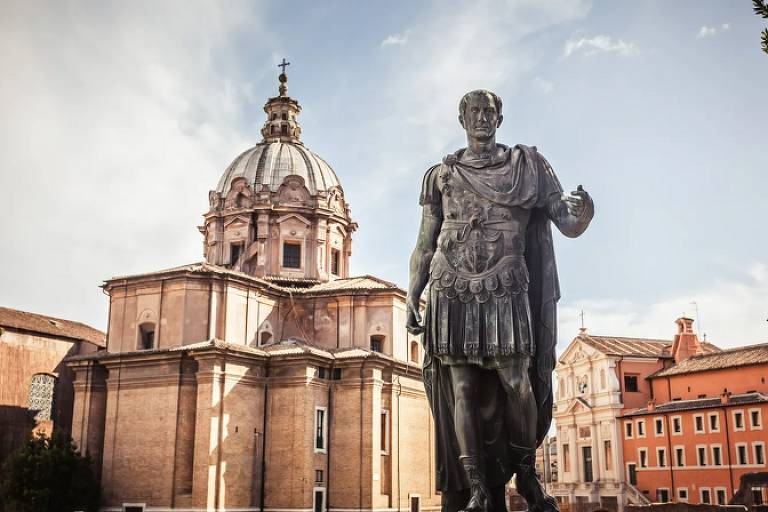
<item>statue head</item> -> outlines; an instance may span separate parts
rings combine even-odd
[[[501,124],[503,119],[502,112],[502,102],[500,98],[492,92],[485,90],[475,90],[469,92],[462,97],[459,107],[459,121],[462,126],[470,137],[481,139],[489,139],[495,136],[495,131]]]

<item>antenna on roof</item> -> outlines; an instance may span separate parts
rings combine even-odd
[[[693,305],[695,309],[696,319],[696,327],[697,335],[701,335],[701,324],[699,314],[699,309],[698,304],[695,300],[690,302],[690,305]]]

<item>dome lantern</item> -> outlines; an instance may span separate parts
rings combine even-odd
[[[301,108],[298,102],[287,95],[287,85],[288,78],[285,72],[285,66],[290,64],[284,60],[279,66],[284,69],[278,78],[280,83],[278,96],[269,98],[264,107],[267,118],[261,131],[263,138],[263,142],[288,142],[301,144],[300,140],[301,128],[297,119]]]

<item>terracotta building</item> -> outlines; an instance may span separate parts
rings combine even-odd
[[[626,504],[647,504],[649,499],[626,478],[620,417],[626,412],[646,405],[651,392],[651,387],[647,377],[674,364],[676,354],[682,350],[673,341],[650,339],[592,335],[584,328],[561,355],[555,368],[557,386],[554,417],[557,434],[558,474],[557,482],[552,484],[554,493],[563,508],[595,506],[594,504],[613,510],[622,510]],[[717,352],[717,347],[707,343],[700,343],[698,349],[706,353]]]
[[[104,346],[104,333],[81,323],[7,308],[0,306],[0,466],[10,453],[18,449],[32,431],[50,434],[55,427],[69,433],[71,427],[73,395],[73,374],[62,361],[69,356],[94,353]]]
[[[766,471],[766,447],[768,435],[764,422],[768,417],[768,344],[748,346],[711,353],[704,352],[692,327],[692,319],[678,319],[679,332],[675,339],[676,354],[675,364],[651,374],[645,379],[650,389],[646,406],[623,412],[622,421],[625,478],[653,500],[661,502],[673,501],[726,504],[739,488],[740,477],[749,472]],[[763,504],[767,498],[765,489],[755,488],[749,497],[754,503]]]
[[[341,184],[330,166],[300,142],[299,103],[287,95],[285,75],[281,75],[279,95],[266,101],[263,140],[234,159],[209,195],[210,205],[202,226],[205,261],[162,271],[110,279],[103,285],[111,300],[106,351],[68,359],[76,375],[73,436],[99,463],[104,510],[239,510],[290,511],[438,509],[439,497],[435,495],[433,429],[420,376],[421,346],[405,329],[405,292],[393,284],[371,276],[349,277],[352,235],[356,229]]]

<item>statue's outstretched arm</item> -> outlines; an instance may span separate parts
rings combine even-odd
[[[410,275],[407,302],[408,316],[406,328],[413,334],[419,334],[424,331],[419,308],[421,295],[428,281],[430,264],[437,245],[437,241],[442,222],[442,215],[438,207],[426,203],[423,208],[421,223],[415,248],[410,259]]]

